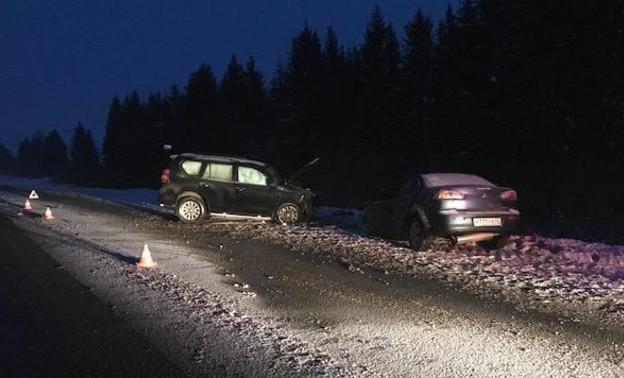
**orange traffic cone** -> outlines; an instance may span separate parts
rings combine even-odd
[[[54,217],[52,214],[50,207],[46,207],[46,210],[43,216],[43,219],[47,220],[51,220],[55,218]]]
[[[33,209],[29,200],[28,198],[25,202],[23,210],[28,211],[32,210]]]
[[[146,243],[143,250],[140,261],[136,264],[137,267],[152,268],[153,268],[157,267],[157,263],[155,263],[152,259],[147,243]]]

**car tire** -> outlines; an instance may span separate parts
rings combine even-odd
[[[302,212],[299,206],[295,204],[291,203],[284,203],[277,208],[274,218],[277,223],[285,225],[293,225],[301,221],[302,217]]]
[[[410,247],[416,251],[423,251],[429,249],[433,240],[430,236],[428,236],[424,227],[422,223],[419,219],[414,219],[409,223],[408,234],[408,239]]]
[[[482,248],[488,250],[497,250],[503,248],[507,243],[510,237],[510,235],[499,235],[489,240],[481,241],[477,242],[477,245]]]
[[[182,222],[187,223],[192,223],[199,222],[205,215],[206,211],[206,207],[204,203],[201,199],[194,197],[182,197],[178,202],[176,208],[176,215]]]

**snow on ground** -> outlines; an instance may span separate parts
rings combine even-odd
[[[99,219],[83,212],[74,212],[57,205],[59,211],[55,222],[41,221],[38,232],[28,234],[59,263],[58,268],[72,273],[80,283],[94,292],[154,344],[181,367],[187,376],[253,377],[316,376],[330,376],[351,377],[360,376],[353,367],[344,367],[305,342],[288,334],[282,326],[268,319],[254,318],[239,311],[238,299],[232,297],[228,287],[224,287],[213,263],[197,260],[192,252],[186,252],[187,247],[183,246],[167,254],[161,251],[159,255],[162,265],[179,274],[161,270],[137,269],[134,265],[136,253],[131,246],[142,242],[143,236],[134,231],[132,218],[125,218],[113,227],[108,226],[105,218]],[[15,211],[19,194],[11,193],[0,199],[0,211],[10,216],[20,228],[28,229],[29,219],[42,216],[41,206],[35,205],[37,212]],[[68,188],[45,182],[34,187],[43,199],[46,193],[64,191]],[[181,273],[201,276],[203,285],[198,285],[191,279],[179,277]],[[107,192],[108,199],[115,199],[121,194],[125,203],[128,197],[118,191]],[[32,189],[29,185],[23,188],[24,200]],[[83,233],[89,233],[87,241],[75,236]],[[4,180],[0,185],[15,185]],[[81,195],[86,192],[93,193],[89,190],[80,190]]]
[[[568,239],[554,239],[533,235],[514,236],[505,247],[497,251],[487,251],[470,244],[456,246],[444,241],[437,241],[429,251],[413,252],[404,242],[383,240],[363,236],[362,215],[361,210],[319,207],[315,209],[316,224],[293,227],[281,226],[269,223],[247,222],[214,222],[210,228],[221,232],[281,245],[298,252],[305,251],[342,262],[352,273],[368,269],[397,274],[441,279],[463,289],[487,296],[500,297],[520,308],[562,312],[572,317],[599,312],[605,321],[624,322],[624,246],[592,243]],[[144,208],[157,209],[157,191],[149,189],[115,190],[107,189],[81,188],[55,183],[48,179],[36,180],[0,176],[0,184],[24,188],[26,196],[31,189],[70,192],[107,199]]]
[[[512,303],[522,309],[533,309],[562,312],[575,318],[580,311],[588,315],[597,310],[611,320],[620,323],[624,318],[624,246],[613,246],[567,239],[548,239],[536,235],[514,236],[503,249],[496,251],[487,251],[472,244],[454,245],[439,239],[429,251],[415,252],[408,248],[406,242],[390,241],[362,236],[336,227],[310,225],[295,227],[287,227],[270,224],[232,223],[228,224],[215,224],[212,229],[218,228],[222,232],[247,236],[264,242],[280,244],[295,251],[305,251],[323,255],[342,262],[351,272],[362,272],[362,268],[383,272],[443,280],[463,289],[487,296],[501,298]]]
[[[158,207],[157,198],[157,191],[153,189],[141,188],[123,189],[85,188],[57,182],[50,178],[41,178],[35,179],[0,175],[0,185],[10,186],[16,188],[21,188],[25,190],[26,196],[31,190],[40,191],[47,191],[66,192],[106,199],[115,201],[120,203],[148,208]]]
[[[263,312],[246,312],[260,296],[232,297],[230,285],[224,286],[212,262],[196,259],[192,244],[171,246],[166,235],[156,243],[156,249],[167,244],[170,253],[159,252],[160,271],[138,271],[127,263],[132,262],[151,222],[162,228],[163,218],[144,214],[125,216],[123,208],[107,217],[92,216],[84,211],[58,211],[69,221],[45,223],[50,236],[37,241],[57,250],[53,255],[64,266],[73,266],[80,282],[89,287],[102,288],[95,291],[148,335],[157,339],[155,344],[178,361],[194,361],[188,375],[198,376],[212,368],[206,355],[212,351],[224,354],[219,360],[242,359],[242,370],[233,370],[231,376],[268,376],[251,372],[275,371],[274,365],[250,367],[248,361],[276,361],[282,372],[295,370],[297,376],[460,376],[621,376],[620,359],[592,359],[579,352],[577,344],[519,333],[524,328],[491,328],[492,324],[475,326],[472,320],[460,319],[451,326],[446,322],[387,322],[387,314],[372,327],[365,322],[345,322],[319,331],[300,329],[295,332],[282,318],[273,319]],[[330,261],[338,261],[346,268],[343,275],[377,272],[374,276],[384,283],[395,277],[384,273],[433,278],[465,290],[505,299],[520,308],[536,308],[542,311],[569,309],[569,319],[576,319],[579,313],[609,315],[608,319],[623,324],[618,300],[622,295],[621,255],[624,247],[561,239],[547,239],[534,235],[516,236],[499,252],[488,252],[473,245],[454,246],[442,241],[436,242],[431,250],[417,253],[407,248],[406,243],[364,237],[361,233],[361,211],[321,207],[317,215],[317,223],[294,227],[262,222],[210,221],[198,225],[166,224],[183,233],[210,232],[255,240],[285,247],[297,254],[304,253]],[[0,184],[22,187],[25,198],[31,190],[76,193],[156,209],[154,190],[124,191],[76,188],[47,181],[39,182],[0,177]],[[8,195],[12,199],[4,204],[14,215],[21,189]],[[94,253],[84,253],[84,247],[74,235],[88,235]],[[200,337],[180,337],[180,343],[171,343],[171,330],[185,336],[200,333]],[[397,361],[413,361],[402,367]],[[434,314],[437,320],[443,312]]]
[[[337,225],[351,232],[363,235],[365,233],[364,226],[364,211],[359,209],[349,209],[327,206],[319,206],[314,208],[314,216],[316,221],[325,225]]]

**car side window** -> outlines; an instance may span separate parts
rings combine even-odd
[[[231,164],[213,163],[208,163],[204,172],[203,178],[206,179],[218,181],[232,181],[232,177],[233,167]]]
[[[250,167],[238,166],[238,183],[257,185],[266,186],[267,184],[267,176],[261,172],[256,169]]]
[[[190,160],[186,160],[182,162],[180,166],[184,173],[190,176],[196,176],[200,174],[202,163],[201,161]]]

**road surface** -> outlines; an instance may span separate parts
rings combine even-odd
[[[99,300],[90,290],[79,283],[20,229],[4,216],[0,214],[0,244],[1,248],[0,281],[0,362],[0,377],[65,377],[69,376],[116,377],[180,376],[182,372],[161,353],[154,348],[122,318],[114,314],[110,306]]]

